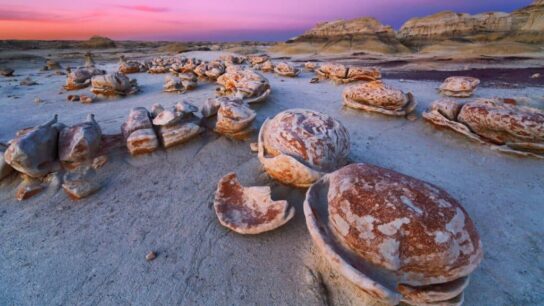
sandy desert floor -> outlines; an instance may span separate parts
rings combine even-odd
[[[484,245],[485,259],[473,274],[465,296],[465,305],[543,305],[544,297],[544,164],[542,160],[504,155],[445,130],[437,130],[419,116],[438,95],[439,81],[385,73],[387,82],[405,91],[413,92],[418,102],[416,121],[373,115],[341,107],[341,93],[344,87],[325,82],[310,84],[313,73],[303,72],[298,78],[290,79],[267,74],[273,91],[267,102],[253,107],[258,114],[252,139],[244,142],[227,139],[210,131],[184,145],[135,158],[122,151],[116,152],[98,173],[104,187],[95,194],[77,202],[69,200],[61,190],[49,190],[23,202],[16,202],[14,195],[19,178],[13,176],[0,182],[0,305],[123,305],[127,304],[156,305],[367,305],[379,304],[360,294],[322,261],[308,234],[302,210],[305,190],[287,187],[271,180],[262,170],[256,155],[250,151],[249,143],[256,141],[257,130],[265,119],[288,108],[309,108],[332,115],[347,127],[351,135],[351,161],[371,163],[431,182],[445,189],[462,203],[475,222]],[[118,133],[131,108],[159,103],[169,107],[184,99],[199,105],[214,95],[215,83],[201,83],[197,90],[180,95],[161,92],[165,75],[133,74],[143,90],[140,94],[120,99],[99,101],[89,105],[66,101],[68,93],[61,90],[66,77],[38,71],[43,62],[15,61],[16,78],[0,78],[0,142],[7,142],[20,129],[45,122],[57,112],[60,121],[70,125],[81,122],[88,113],[94,113],[105,134]],[[262,235],[241,236],[219,225],[212,206],[216,185],[221,176],[235,171],[244,185],[271,185],[274,199],[287,199],[296,209],[296,217],[284,227]],[[544,107],[544,86],[533,83],[502,86],[484,78],[476,97],[524,97],[535,106]],[[207,59],[217,58],[219,52],[194,52],[184,55]],[[29,75],[40,84],[28,87],[18,86],[20,80]],[[116,70],[117,62],[104,62],[98,57],[98,65],[110,71]],[[82,60],[76,56],[60,61],[64,65],[79,65]],[[149,263],[144,258],[150,250],[159,255]],[[44,101],[35,104],[36,96]]]

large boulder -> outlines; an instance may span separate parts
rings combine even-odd
[[[69,127],[65,128],[60,132],[59,139],[59,158],[62,163],[66,165],[74,165],[85,162],[91,162],[96,155],[100,148],[100,143],[102,134],[101,129],[97,122],[94,119],[94,115],[90,114],[85,122]]]
[[[53,119],[46,123],[24,132],[12,140],[8,148],[4,154],[5,162],[18,171],[32,177],[41,177],[53,171],[58,154],[58,139],[60,127],[57,124],[57,114]]]

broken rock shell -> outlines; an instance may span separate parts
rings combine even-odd
[[[270,187],[266,186],[260,187],[245,187],[240,184],[235,173],[229,173],[219,181],[214,201],[214,209],[219,220],[222,225],[240,234],[258,234],[273,230],[283,225],[293,218],[295,211],[285,200],[275,201],[271,200],[271,192]]]

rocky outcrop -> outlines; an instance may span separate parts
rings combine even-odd
[[[294,54],[307,53],[314,54],[329,53],[333,54],[365,52],[389,54],[403,52],[449,50],[456,47],[463,52],[471,52],[463,48],[472,43],[478,48],[487,44],[489,48],[476,50],[482,54],[537,52],[540,44],[544,43],[544,0],[535,0],[531,5],[514,11],[510,13],[500,12],[489,12],[473,15],[448,11],[441,12],[428,16],[409,19],[396,33],[392,27],[382,24],[374,18],[366,17],[350,20],[342,20],[320,23],[303,34],[284,43],[278,44],[269,50],[285,54]],[[438,48],[426,50],[426,46],[438,46]]]
[[[403,25],[397,35],[398,39],[407,46],[416,47],[431,44],[442,41],[449,40],[471,42],[480,42],[508,40],[526,43],[544,43],[544,1],[537,0],[530,5],[509,14],[501,12],[491,12],[473,15],[447,11],[424,17],[410,19]]]
[[[371,17],[365,17],[351,20],[339,20],[317,24],[316,26],[303,34],[287,42],[287,45],[292,44],[296,45],[307,44],[316,52],[327,52],[348,51],[353,52],[363,50],[372,51],[382,53],[392,53],[406,51],[408,49],[399,42],[392,27],[382,24],[377,20]]]

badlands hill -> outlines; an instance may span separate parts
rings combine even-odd
[[[497,12],[491,12],[474,15],[447,11],[424,17],[409,19],[397,33],[392,27],[382,24],[375,19],[370,17],[351,20],[343,20],[321,23],[303,34],[277,46],[276,51],[288,53],[345,53],[365,52],[390,54],[394,53],[415,51],[426,52],[453,51],[452,49],[465,52],[479,52],[483,54],[541,52],[544,44],[544,0],[535,0],[532,4],[511,13]]]

